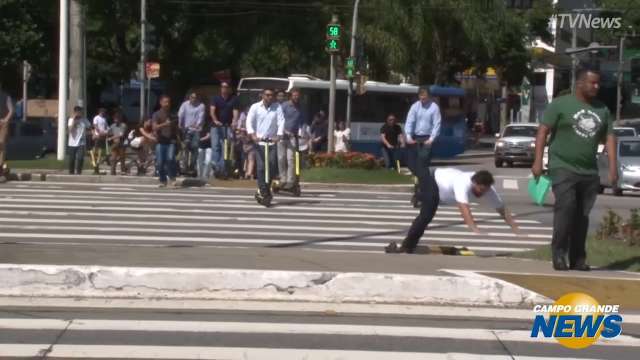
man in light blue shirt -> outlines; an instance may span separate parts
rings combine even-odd
[[[257,175],[257,179],[259,191],[255,198],[261,203],[268,205],[271,199],[271,180],[277,169],[277,161],[276,144],[283,135],[285,121],[281,106],[274,101],[274,89],[264,89],[262,96],[262,101],[256,103],[251,106],[247,116],[247,133],[252,139],[256,145]],[[268,152],[268,159],[266,155]]]
[[[201,130],[204,122],[205,107],[199,100],[196,93],[191,93],[188,100],[181,105],[178,114],[179,122],[179,126],[184,136],[183,135],[185,149],[188,155],[185,161],[188,172],[195,172]]]
[[[441,124],[441,114],[439,106],[431,100],[430,92],[429,88],[425,87],[419,89],[419,100],[412,105],[407,116],[405,127],[405,131],[406,141],[409,146],[408,157],[408,164],[413,174],[419,178],[424,174],[429,171],[432,145],[439,135]]]

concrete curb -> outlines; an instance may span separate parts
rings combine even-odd
[[[549,299],[523,288],[504,281],[476,274],[472,276],[439,276],[363,273],[305,272],[221,269],[145,268],[88,266],[69,266],[0,264],[0,277],[4,280],[0,286],[0,296],[118,298],[145,298],[231,300],[323,302],[334,303],[351,302],[360,303],[465,305],[470,306],[529,307],[541,303],[552,303]]]

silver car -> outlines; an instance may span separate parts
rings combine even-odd
[[[494,149],[495,167],[502,167],[505,162],[511,167],[514,163],[519,162],[532,164],[535,156],[535,140],[538,129],[538,124],[531,124],[525,123],[523,124],[511,124],[506,126],[501,136],[496,133],[497,141]]]
[[[606,187],[612,188],[613,194],[617,196],[622,196],[623,191],[640,191],[640,138],[636,137],[620,137],[617,142],[618,160],[618,171],[619,179],[617,184],[610,184],[608,177],[608,168],[609,162],[606,147],[597,157],[600,180],[600,192],[602,193]]]

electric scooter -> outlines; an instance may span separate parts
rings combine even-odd
[[[295,140],[295,150],[294,154],[295,170],[295,175],[294,182],[291,187],[282,187],[280,181],[274,181],[272,187],[272,192],[276,194],[281,191],[286,192],[290,192],[293,196],[297,197],[301,197],[300,176],[300,160],[299,143],[299,139],[296,135]],[[283,174],[280,175],[283,176]]]
[[[265,177],[265,181],[267,185],[267,194],[262,194],[259,187],[255,195],[257,203],[266,207],[271,207],[271,202],[273,197],[270,190],[271,187],[270,168],[269,147],[273,142],[267,139],[264,139],[258,142],[258,144],[264,144],[264,153]]]

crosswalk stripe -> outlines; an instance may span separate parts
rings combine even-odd
[[[76,319],[71,321],[54,319],[17,319],[5,318],[0,320],[0,328],[7,329],[34,330],[60,330],[65,328],[69,331],[121,331],[144,332],[161,332],[236,333],[300,334],[311,335],[315,334],[353,336],[374,336],[407,337],[489,341],[496,340],[496,335],[503,341],[510,341],[528,343],[555,343],[556,339],[540,337],[532,338],[527,330],[460,328],[412,326],[347,325],[343,324],[285,323],[237,322],[191,321],[131,320]],[[640,340],[630,336],[622,335],[612,339],[601,338],[597,345],[601,346],[617,346],[640,347]]]
[[[305,349],[242,348],[222,347],[161,346],[103,345],[71,345],[59,344],[54,346],[51,352],[47,353],[47,357],[78,358],[84,359],[99,358],[154,359],[209,359],[246,360],[252,359],[267,360],[299,359],[312,360],[391,360],[423,360],[427,359],[438,360],[513,360],[512,355],[499,355],[460,353],[396,352],[343,350]],[[0,348],[0,356],[7,357],[15,357],[40,356],[43,351],[49,348],[48,344],[3,344]],[[562,359],[573,360],[566,357],[535,357],[517,356],[516,360],[557,360]]]
[[[0,217],[0,222],[29,223],[86,224],[111,225],[160,226],[166,226],[167,222],[155,221],[104,220],[68,219],[47,219],[31,218],[27,219],[11,218],[4,218]],[[175,222],[170,225],[180,228],[218,228],[254,229],[295,230],[319,231],[324,232],[328,228],[319,226],[303,226],[256,224],[202,223],[183,223]],[[331,227],[331,230],[345,232],[356,232],[389,231],[400,230],[402,229],[376,228],[369,227]],[[527,234],[515,235],[511,233],[505,233],[487,232],[486,236],[503,237],[507,237],[549,239],[550,235],[532,234]],[[436,235],[454,235],[467,236],[474,235],[466,231],[446,231],[442,230],[428,229],[429,234]],[[134,215],[140,215],[138,217],[148,218],[148,215],[138,214],[125,215],[128,217],[135,217]],[[81,213],[75,213],[79,216],[87,216],[87,214]],[[379,226],[385,227],[388,224],[379,224]],[[242,221],[248,221],[250,220],[238,219]],[[232,220],[228,218],[221,220]],[[203,220],[212,220],[204,218]]]
[[[201,234],[203,230],[183,229],[177,230],[169,228],[162,228],[154,227],[150,228],[130,227],[124,227],[120,226],[116,227],[58,226],[43,226],[31,225],[2,225],[1,227],[7,229],[30,230],[68,230],[98,232],[111,232],[154,233],[166,234],[175,232]],[[266,233],[259,231],[247,231],[239,230],[227,231],[213,229],[215,230],[206,230],[207,235],[232,235],[265,236],[294,237],[296,241],[300,241],[300,238],[321,239],[350,236],[349,234],[327,233],[319,234],[315,232],[311,233],[297,232],[295,234],[286,232],[270,232]],[[470,243],[491,243],[525,245],[547,245],[549,241],[527,240],[500,240],[483,238],[439,237],[428,236],[428,242],[447,242]],[[399,235],[365,235],[360,236],[362,239],[373,240],[398,240]],[[105,238],[110,236],[108,233]]]
[[[333,224],[366,225],[378,227],[383,227],[392,226],[406,228],[412,223],[410,218],[405,222],[374,221],[352,220],[303,219],[289,218],[257,217],[232,217],[210,216],[186,216],[164,215],[150,215],[149,217],[172,219],[192,220],[223,221],[238,221],[252,223],[293,223],[316,224]],[[96,216],[105,217],[134,217],[131,215],[142,215],[140,214],[118,213],[107,213],[102,212],[93,214]],[[467,228],[467,224],[451,223],[449,224],[434,222],[429,225],[435,227]],[[477,227],[485,229],[496,229],[511,230],[510,226],[506,225],[487,225],[480,222]],[[551,231],[553,228],[541,226],[520,226],[520,230],[547,231]],[[0,223],[5,222],[11,223],[16,222],[24,222],[28,219],[4,218],[0,217]],[[87,216],[80,213],[62,213],[61,215],[47,214],[43,212],[38,212],[47,216]],[[30,217],[29,221],[37,222],[39,219]],[[27,215],[37,215],[37,212],[31,212]],[[462,222],[456,218],[455,222]],[[10,214],[16,214],[14,211]]]
[[[221,202],[211,203],[207,202],[199,203],[186,203],[174,202],[152,201],[147,202],[116,200],[99,201],[100,205],[110,204],[111,205],[124,205],[139,206],[144,205],[148,206],[163,207],[212,208],[235,207],[239,208],[264,209],[263,207],[257,204],[246,201],[247,205],[237,204],[230,204],[226,202]],[[313,208],[301,206],[291,206],[285,203],[280,204],[277,201],[272,203],[275,206],[282,206],[288,209],[298,209],[308,212],[312,210],[320,213],[327,212],[352,212],[356,211],[366,213],[402,213],[416,215],[419,211],[415,209],[392,209],[386,208],[374,209],[370,208],[332,207]],[[39,203],[43,202],[51,204],[95,204],[95,201],[85,200],[32,199],[3,198],[2,203]],[[437,211],[441,215],[460,215],[459,211]],[[478,212],[474,211],[473,214],[483,216],[495,216],[496,212]]]
[[[162,208],[134,207],[114,207],[95,205],[91,206],[65,205],[48,205],[44,204],[40,205],[22,205],[3,204],[2,208],[13,209],[52,209],[75,210],[114,211],[133,211],[141,213],[145,212],[150,213],[166,213],[168,209]],[[321,214],[325,218],[335,217],[342,218],[360,218],[385,219],[401,219],[403,220],[412,219],[415,214],[407,215],[375,215],[369,214],[365,215],[351,214]],[[250,211],[216,210],[208,210],[198,209],[197,212],[203,214],[215,214],[238,215],[256,214],[256,210]],[[269,211],[268,214],[282,216],[311,217],[317,217],[318,213],[309,213],[291,212],[275,210],[276,211]],[[36,215],[42,213],[32,211],[0,210],[0,214],[19,214],[23,215],[32,214]],[[486,223],[504,223],[504,220],[484,217],[477,217],[475,221],[480,221]],[[454,217],[436,216],[433,220],[440,221],[461,221],[461,217]],[[178,214],[192,214],[197,210],[177,209],[171,209],[170,212]],[[538,220],[516,219],[518,224],[540,224]],[[545,226],[540,228],[546,229]]]
[[[63,239],[102,240],[106,239],[117,240],[153,241],[170,242],[195,242],[233,244],[259,244],[282,245],[330,246],[347,247],[360,247],[381,248],[385,243],[358,242],[354,242],[338,240],[329,240],[316,243],[306,243],[301,240],[292,241],[287,240],[245,238],[222,238],[218,237],[212,238],[201,237],[159,236],[112,235],[65,234],[37,233],[0,233],[0,238],[8,238],[15,239],[19,238],[36,239]],[[468,249],[476,251],[477,250],[507,252],[521,252],[533,250],[531,248],[509,247],[477,246],[467,246]]]

